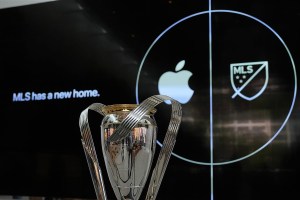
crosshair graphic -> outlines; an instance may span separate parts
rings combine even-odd
[[[297,92],[297,83],[296,70],[292,55],[284,41],[275,30],[266,23],[256,17],[242,12],[231,10],[212,10],[209,1],[209,10],[196,13],[188,16],[176,22],[163,31],[154,41],[147,50],[141,62],[137,76],[136,85],[136,100],[138,104],[141,96],[146,93],[143,89],[147,88],[148,93],[158,94],[158,81],[163,73],[174,71],[176,64],[183,60],[185,61],[185,70],[191,72],[190,84],[194,92],[189,101],[183,105],[183,110],[188,110],[183,115],[183,126],[193,127],[189,133],[179,133],[194,140],[200,144],[205,141],[209,144],[206,146],[209,156],[192,158],[188,151],[172,153],[176,157],[190,163],[211,166],[211,174],[213,178],[213,166],[235,163],[253,156],[271,143],[283,129],[288,121],[294,106]],[[248,150],[239,150],[234,152],[220,140],[230,143],[246,146]],[[149,85],[148,76],[158,80],[156,84]],[[153,73],[153,63],[159,68]],[[177,47],[170,50],[170,46]],[[202,115],[204,119],[199,119]],[[180,144],[180,139],[176,145]]]

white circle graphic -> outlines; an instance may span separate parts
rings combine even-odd
[[[154,41],[150,46],[146,52],[142,60],[137,74],[136,83],[136,92],[135,90],[136,98],[136,102],[139,103],[139,84],[141,72],[146,59],[151,50],[155,44],[159,41],[161,37],[177,25],[191,18],[202,15],[213,13],[229,13],[238,15],[243,16],[255,21],[262,25],[274,34],[279,41],[280,41],[288,55],[293,69],[292,68],[294,79],[294,87],[292,100],[287,114],[284,119],[282,124],[272,137],[265,143],[261,146],[255,150],[248,154],[239,158],[222,162],[203,162],[190,159],[187,158],[173,152],[172,155],[184,161],[195,164],[202,165],[222,165],[229,164],[243,160],[252,156],[260,151],[270,144],[277,136],[282,130],[286,124],[291,114],[296,100],[297,86],[297,80],[295,64],[291,54],[287,46],[283,40],[276,31],[272,29],[269,25],[255,17],[248,14],[236,11],[230,10],[212,10],[206,11],[196,13],[188,16],[176,22],[163,31]],[[160,146],[162,145],[158,140],[157,142]]]

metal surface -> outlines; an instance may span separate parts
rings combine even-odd
[[[96,103],[91,105],[81,113],[79,122],[82,138],[82,142],[96,193],[98,199],[107,199],[101,170],[98,161],[93,141],[88,122],[88,110],[93,110],[104,116],[101,130],[102,150],[109,178],[117,199],[132,199],[137,200],[140,196],[147,179],[148,174],[150,170],[155,150],[156,138],[156,123],[153,117],[153,110],[159,104],[167,100],[171,100],[172,112],[170,122],[159,156],[151,177],[147,194],[145,199],[155,199],[157,194],[176,140],[176,138],[181,120],[181,107],[180,103],[167,96],[161,95],[155,95],[148,98],[131,111],[132,106],[128,106],[120,109],[120,105],[113,107],[108,110],[103,104]]]

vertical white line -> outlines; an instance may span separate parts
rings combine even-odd
[[[213,171],[213,161],[214,163],[213,156],[213,106],[212,81],[212,22],[211,1],[213,0],[209,0],[209,78],[210,82],[209,86],[210,94],[210,164],[210,172],[211,190],[211,200],[215,199],[214,198],[214,192]]]

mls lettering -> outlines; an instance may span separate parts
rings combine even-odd
[[[249,74],[253,73],[253,66],[251,65],[247,66],[234,66],[233,71],[234,74]]]
[[[21,92],[17,93],[13,93],[13,100],[14,102],[21,101],[30,101],[30,92],[26,92],[23,96],[23,93]]]

